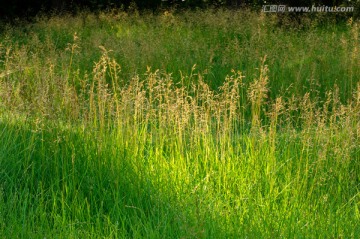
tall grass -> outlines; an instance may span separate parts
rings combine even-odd
[[[293,23],[291,19],[284,16],[279,17],[248,11],[209,10],[205,11],[185,12],[179,13],[168,11],[160,15],[146,14],[129,14],[119,11],[96,15],[85,12],[76,16],[67,16],[39,17],[36,22],[17,27],[7,27],[0,36],[3,47],[11,52],[22,52],[23,63],[35,56],[44,63],[50,62],[58,67],[68,67],[70,54],[64,51],[73,40],[73,34],[77,33],[77,48],[72,60],[82,77],[92,69],[93,65],[101,56],[100,45],[111,51],[111,56],[120,64],[124,78],[129,79],[138,74],[143,74],[148,66],[166,73],[171,73],[175,82],[180,82],[182,75],[190,75],[192,68],[196,63],[196,72],[202,73],[204,80],[214,90],[219,88],[231,69],[240,70],[245,75],[244,82],[249,83],[257,73],[256,68],[261,64],[261,60],[266,54],[269,67],[270,87],[269,96],[274,100],[279,93],[290,96],[294,93],[299,96],[313,90],[312,94],[324,99],[325,93],[336,84],[340,87],[340,98],[344,104],[355,89],[359,76],[359,28],[358,23],[349,19],[348,23],[332,24],[331,15],[314,18],[304,16],[300,24]]]
[[[102,43],[100,49],[84,50],[80,31],[68,39],[64,52],[56,49],[50,37],[45,45],[35,39],[21,45],[12,42],[13,28],[2,44],[3,61],[0,82],[0,238],[241,238],[358,238],[360,233],[359,217],[360,149],[360,85],[358,79],[358,57],[355,53],[341,69],[348,72],[338,79],[352,79],[351,93],[344,103],[341,97],[340,84],[324,91],[324,96],[318,95],[316,86],[312,86],[303,94],[296,92],[273,95],[274,69],[281,79],[281,65],[276,68],[272,54],[252,62],[254,74],[230,69],[216,90],[206,80],[206,75],[195,66],[178,77],[162,69],[147,67],[142,74],[128,75],[114,52]],[[193,25],[215,23],[214,28],[227,25],[213,19],[216,14],[230,14],[229,12],[183,13]],[[349,52],[356,51],[359,43],[349,40],[356,37],[358,26],[353,23],[342,35]],[[86,59],[91,52],[100,52],[100,56],[90,69],[80,59]],[[319,56],[326,62],[334,58],[327,47]],[[314,39],[323,33],[315,27],[308,37]],[[96,20],[106,25],[93,30],[107,29],[110,20]],[[294,73],[301,79],[306,63]],[[164,15],[161,19],[178,21],[176,16]],[[59,22],[58,29],[63,28],[62,18],[53,18],[49,20]],[[336,78],[335,70],[329,68],[329,80]],[[134,27],[144,23],[140,17],[135,17]],[[180,64],[176,70],[186,69],[190,63],[184,65]],[[82,20],[87,22],[92,15],[85,15]],[[151,53],[143,52],[143,57],[153,57]],[[317,74],[319,68],[313,67],[313,73]],[[106,14],[105,19],[115,16]],[[259,34],[266,34],[259,28]]]

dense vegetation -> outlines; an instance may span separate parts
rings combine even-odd
[[[75,13],[82,9],[89,9],[95,12],[107,9],[116,8],[120,8],[124,10],[130,10],[135,8],[141,11],[153,11],[158,12],[165,9],[190,9],[214,7],[225,7],[234,9],[239,8],[249,7],[260,10],[263,5],[272,4],[281,4],[289,6],[303,6],[307,7],[316,6],[321,6],[325,5],[330,7],[335,6],[351,6],[355,7],[355,11],[344,15],[348,17],[359,17],[360,0],[303,0],[299,1],[291,0],[210,0],[46,0],[34,0],[30,1],[24,0],[12,0],[5,3],[0,3],[0,18],[11,18],[18,17],[22,18],[31,17],[40,12],[58,12],[56,13],[68,12]],[[340,14],[342,17],[344,14]]]
[[[35,23],[16,27],[7,26],[0,38],[0,238],[360,238],[360,232],[360,172],[360,60],[359,23],[349,18],[346,24],[334,24],[324,17],[304,18],[295,23],[288,19],[249,11],[209,10],[187,11],[177,14],[167,11],[160,15],[140,14],[135,9],[132,14],[116,11],[96,15],[84,12],[76,16],[38,17]]]

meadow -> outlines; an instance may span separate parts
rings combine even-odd
[[[132,12],[114,11],[96,14],[84,12],[77,15],[39,16],[33,23],[1,26],[0,41],[0,238],[360,238],[360,59],[359,22],[352,19],[338,23],[327,16],[303,16],[300,21],[292,21],[289,17],[243,10],[214,9],[178,12],[166,11],[160,14],[140,13],[135,8]]]

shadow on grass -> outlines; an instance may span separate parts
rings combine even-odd
[[[157,189],[153,187],[151,181],[140,177],[135,171],[131,161],[131,154],[123,145],[117,145],[114,140],[96,137],[92,133],[81,130],[53,128],[40,129],[38,125],[27,123],[11,123],[3,120],[0,124],[0,136],[1,140],[0,149],[0,210],[1,214],[0,227],[0,237],[5,238],[11,237],[42,238],[46,237],[55,238],[85,237],[136,238],[177,238],[181,235],[179,210],[165,199],[158,196]]]

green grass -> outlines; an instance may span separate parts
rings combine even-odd
[[[90,13],[76,16],[41,18],[35,23],[14,28],[9,27],[1,34],[0,113],[0,238],[360,238],[360,173],[360,141],[359,24],[351,21],[346,25],[320,24],[321,18],[303,20],[303,25],[291,30],[286,27],[292,24],[285,19],[285,25],[278,26],[279,18],[246,11],[240,12],[206,10],[162,15],[128,15],[122,12],[101,14],[98,18]]]
[[[148,66],[166,73],[171,73],[177,83],[183,75],[190,75],[192,68],[196,63],[195,73],[201,73],[212,89],[217,89],[232,69],[241,70],[246,77],[244,82],[251,82],[265,54],[270,70],[270,95],[274,98],[280,94],[293,94],[302,95],[312,90],[322,96],[336,84],[340,87],[340,96],[344,103],[354,90],[359,78],[359,28],[355,22],[350,24],[332,24],[330,16],[304,17],[300,26],[292,22],[290,18],[284,17],[280,19],[273,15],[259,14],[245,10],[237,12],[225,10],[208,10],[206,11],[184,12],[177,14],[169,12],[158,15],[144,14],[140,16],[135,14],[127,14],[122,12],[104,13],[97,16],[85,13],[75,16],[67,16],[39,17],[37,22],[13,28],[9,27],[1,34],[2,56],[10,47],[12,55],[21,54],[12,63],[18,66],[20,59],[23,66],[30,66],[34,57],[43,64],[54,64],[62,70],[67,70],[70,55],[68,50],[71,43],[78,46],[73,56],[74,70],[78,69],[81,76],[90,71],[103,53],[98,47],[102,45],[121,66],[121,73],[127,81],[136,74],[143,74]],[[75,41],[73,37],[75,33],[77,37]]]

